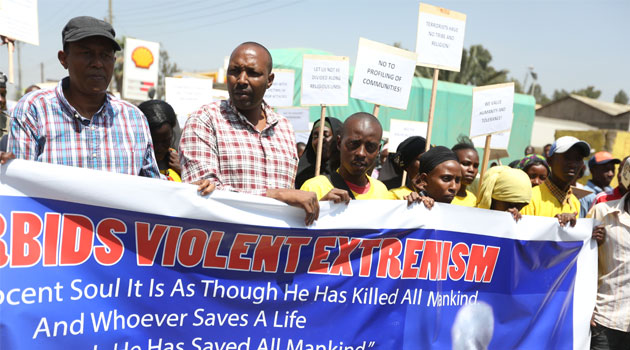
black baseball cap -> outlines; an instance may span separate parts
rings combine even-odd
[[[100,36],[111,40],[116,52],[122,49],[115,39],[115,31],[109,23],[89,16],[80,16],[71,19],[64,27],[62,33],[62,40],[64,45],[69,42],[75,42],[88,37],[95,36]]]

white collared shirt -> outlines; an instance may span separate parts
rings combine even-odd
[[[598,268],[598,290],[594,318],[595,322],[605,327],[625,332],[630,332],[630,213],[624,210],[624,203],[630,194],[626,194],[621,199],[597,204],[592,210],[593,218],[602,222],[606,231],[606,238],[603,244],[599,247]]]

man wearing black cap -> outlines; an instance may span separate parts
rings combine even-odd
[[[530,203],[521,210],[522,214],[527,215],[553,217],[557,217],[563,226],[567,223],[575,224],[577,215],[580,211],[580,203],[575,195],[571,193],[570,189],[571,185],[578,177],[584,165],[583,159],[590,154],[590,147],[588,143],[571,136],[564,136],[556,140],[553,144],[549,152],[548,162],[551,169],[551,174],[541,185],[537,186],[532,189],[532,197]]]
[[[107,93],[107,89],[112,77],[116,51],[121,49],[115,38],[115,31],[107,22],[84,16],[71,19],[62,30],[63,50],[58,52],[58,59],[62,66],[68,70],[69,76],[60,81],[55,89],[35,91],[23,97],[15,107],[10,127],[8,147],[9,152],[0,156],[1,164],[14,157],[50,163],[159,178],[159,172],[146,119],[136,107]]]

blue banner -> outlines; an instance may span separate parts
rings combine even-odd
[[[124,176],[102,177],[103,173],[87,171],[55,167],[68,177],[74,188],[52,189],[28,189],[47,195],[39,196],[22,191],[34,184],[3,171],[0,197],[0,349],[85,349],[146,350],[169,349],[292,349],[296,350],[435,349],[457,348],[469,343],[488,344],[489,349],[580,349],[585,340],[584,308],[595,283],[582,284],[594,273],[581,267],[595,256],[588,237],[590,222],[581,221],[576,228],[563,230],[551,219],[526,217],[518,225],[504,213],[440,205],[429,211],[422,206],[406,207],[406,203],[371,201],[322,208],[322,217],[313,228],[292,224],[304,214],[267,199],[218,192],[205,199],[196,195],[192,187]],[[24,175],[22,167],[34,172],[30,162],[12,162],[8,169]],[[137,208],[154,207],[162,195],[163,210],[131,210],[129,201],[138,201]],[[164,215],[167,210],[187,206],[195,215]],[[191,199],[184,203],[179,195],[167,196],[177,186]],[[107,191],[116,201],[107,206],[97,191]],[[72,198],[72,192],[82,193],[91,186],[107,188]],[[255,214],[231,213],[239,208]],[[408,223],[424,219],[430,225]],[[576,294],[580,288],[587,290],[586,296]],[[532,239],[517,236],[527,231]],[[281,224],[283,215],[292,217]]]

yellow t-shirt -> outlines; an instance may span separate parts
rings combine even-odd
[[[543,183],[536,187],[532,188],[532,197],[530,203],[521,209],[521,214],[535,216],[554,217],[558,214],[565,213],[580,213],[580,203],[576,196],[572,194],[561,204],[556,197],[552,193],[546,183]]]
[[[160,170],[160,173],[166,176],[169,181],[178,182],[182,183],[180,175],[175,171],[174,170],[169,168],[169,169],[164,170]]]
[[[472,207],[476,207],[477,202],[477,198],[475,194],[467,189],[466,190],[466,197],[455,196],[451,203],[452,204],[461,206]]]
[[[402,186],[397,188],[389,190],[389,191],[394,197],[394,199],[398,200],[402,200],[406,199],[404,197],[409,195],[409,194],[413,192],[413,191],[406,186]]]
[[[363,194],[359,194],[353,191],[356,200],[383,199],[394,199],[394,196],[389,192],[384,184],[378,180],[367,176],[370,183],[370,187],[367,193]],[[308,180],[302,185],[300,189],[306,191],[310,191],[316,193],[318,201],[334,188],[332,184],[326,176],[321,175],[316,177],[315,177]]]

